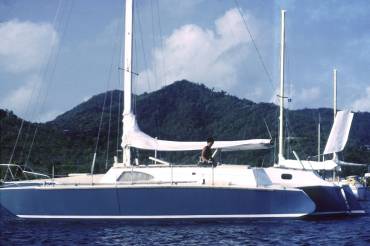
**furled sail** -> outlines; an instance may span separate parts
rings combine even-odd
[[[128,114],[124,116],[124,125],[123,142],[125,146],[133,147],[141,149],[163,151],[185,151],[200,150],[206,145],[206,141],[200,142],[190,142],[172,141],[162,140],[156,139],[148,135],[141,131],[137,124],[135,116],[132,114]],[[212,147],[212,149],[221,149],[225,151],[249,150],[264,149],[271,147],[271,139],[252,139],[250,140],[226,141],[216,141]]]
[[[287,168],[297,169],[312,170],[333,170],[338,166],[335,160],[328,160],[321,162],[317,161],[305,160],[295,160],[281,159],[283,160],[279,160],[279,166]]]
[[[348,138],[353,118],[353,113],[349,111],[342,111],[338,112],[335,118],[334,123],[329,136],[324,152],[324,154],[329,154],[339,152],[341,152],[344,148],[348,140]]]

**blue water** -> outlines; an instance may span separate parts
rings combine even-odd
[[[370,215],[351,218],[345,218],[306,220],[258,220],[215,222],[168,222],[164,223],[144,222],[125,223],[117,221],[81,221],[32,221],[17,219],[10,215],[5,210],[0,210],[0,245],[104,245],[370,245]],[[370,201],[361,203],[370,214]]]

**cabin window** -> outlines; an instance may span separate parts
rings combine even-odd
[[[292,179],[292,175],[290,174],[282,174],[281,177],[281,179],[290,180]]]
[[[142,181],[146,181],[154,179],[155,178],[151,175],[146,173],[134,171],[129,171],[127,172],[123,172],[117,180],[117,181],[124,182],[128,182],[135,181],[133,182]]]

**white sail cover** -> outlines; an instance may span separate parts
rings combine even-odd
[[[279,166],[295,169],[316,170],[326,170],[328,171],[333,170],[338,166],[358,166],[360,167],[367,166],[367,164],[361,164],[345,162],[340,160],[335,159],[322,161],[322,162],[315,161],[301,160],[302,161],[294,160],[287,160],[283,159],[285,160],[279,161]]]
[[[324,152],[324,154],[329,154],[339,152],[341,152],[344,148],[348,140],[348,138],[353,118],[353,113],[349,111],[342,111],[338,112],[335,118],[334,123],[329,136]]]
[[[314,170],[333,170],[338,166],[335,160],[327,160],[322,162],[305,160],[294,160],[282,159],[284,160],[279,160],[279,166],[289,168],[295,169]]]
[[[128,114],[124,116],[124,124],[123,145],[136,148],[149,150],[166,151],[185,151],[200,150],[206,145],[206,141],[200,142],[191,142],[171,141],[155,139],[141,131],[138,126],[134,114]],[[226,141],[217,141],[213,144],[212,149],[221,149],[224,151],[251,150],[262,149],[266,149],[270,147],[271,141],[270,139],[252,139],[250,140]]]

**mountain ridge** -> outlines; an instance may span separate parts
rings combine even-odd
[[[255,103],[246,99],[240,99],[223,91],[216,91],[203,85],[183,80],[174,83],[154,92],[134,96],[134,111],[137,116],[139,126],[145,133],[161,139],[191,141],[201,141],[212,135],[218,140],[228,140],[258,138],[270,138],[266,126],[268,126],[274,141],[277,135],[278,106],[271,103]],[[15,162],[24,163],[27,150],[32,138],[32,133],[37,126],[38,134],[29,159],[29,164],[35,167],[41,166],[50,169],[51,165],[65,165],[89,167],[98,137],[100,118],[102,117],[101,133],[99,137],[97,162],[99,171],[106,162],[112,163],[113,155],[121,155],[116,150],[120,143],[122,122],[121,105],[123,94],[118,90],[112,90],[95,96],[60,115],[55,120],[44,123],[33,123],[25,122],[24,129],[25,135],[21,136],[15,154]],[[313,109],[286,110],[287,119],[286,123],[287,133],[300,141],[287,143],[287,156],[293,158],[290,151],[295,150],[302,159],[316,155],[317,149],[316,131],[318,114],[321,118],[322,140],[325,144],[332,122],[332,110],[327,108]],[[369,153],[362,147],[370,144],[370,132],[366,130],[370,123],[370,113],[356,113],[351,130],[350,140],[343,154],[344,160],[362,163],[370,163]],[[1,137],[0,146],[0,162],[7,162],[12,150],[12,145],[15,141],[21,119],[8,111],[1,111],[0,116]],[[276,155],[273,150],[222,154],[222,158],[226,161],[234,163],[243,163],[247,162],[253,165],[271,165]],[[162,158],[171,161],[177,160],[182,162],[195,163],[200,153],[191,152],[189,153],[177,153],[161,154]],[[146,162],[148,155],[154,154],[147,151],[135,151],[135,155],[139,158],[141,162]],[[112,100],[112,107],[108,106]],[[106,145],[109,137],[110,143]]]

